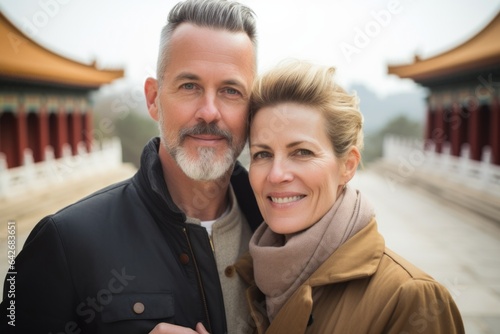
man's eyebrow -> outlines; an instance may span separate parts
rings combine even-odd
[[[245,89],[245,86],[241,81],[233,79],[228,79],[230,80],[225,80],[222,82],[224,85],[228,85],[240,87],[244,89]]]
[[[177,75],[174,79],[174,81],[176,81],[191,80],[196,81],[200,79],[199,76],[196,75],[188,72],[181,72],[181,73]]]
[[[181,72],[174,78],[174,82],[182,81],[187,80],[193,81],[197,81],[201,80],[199,76],[195,74],[188,72]],[[224,85],[228,85],[237,87],[242,90],[246,93],[247,91],[247,87],[240,80],[234,79],[228,79],[222,81],[223,86]]]

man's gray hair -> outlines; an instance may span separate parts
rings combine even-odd
[[[256,50],[256,30],[255,13],[248,7],[237,2],[225,0],[188,0],[178,3],[173,7],[169,14],[167,23],[162,30],[161,34],[159,51],[157,63],[157,78],[161,84],[168,59],[168,45],[174,31],[182,23],[187,22],[201,27],[205,27],[217,29],[222,29],[233,32],[244,32],[248,35]]]

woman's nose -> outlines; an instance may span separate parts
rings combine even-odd
[[[268,175],[268,181],[275,184],[292,181],[291,180],[293,179],[293,174],[289,168],[288,169],[287,163],[286,161],[279,159],[275,159],[272,164],[271,168]]]

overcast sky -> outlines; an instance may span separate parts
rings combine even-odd
[[[356,83],[364,84],[381,96],[391,93],[416,89],[410,81],[387,75],[387,65],[412,62],[414,55],[426,58],[455,47],[476,34],[500,11],[500,0],[338,0],[242,0],[257,13],[259,41],[259,71],[265,70],[285,58],[292,57],[337,67],[338,80],[346,87]],[[169,10],[177,1],[165,0],[0,0],[0,8],[8,18],[29,36],[44,46],[58,53],[84,63],[90,63],[95,59],[99,67],[110,68],[125,68],[127,81],[140,86],[147,76],[154,75],[159,36]]]

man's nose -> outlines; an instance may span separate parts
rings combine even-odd
[[[217,102],[216,93],[206,93],[203,97],[197,110],[196,115],[197,120],[202,121],[208,124],[219,121],[221,117],[221,114]]]

